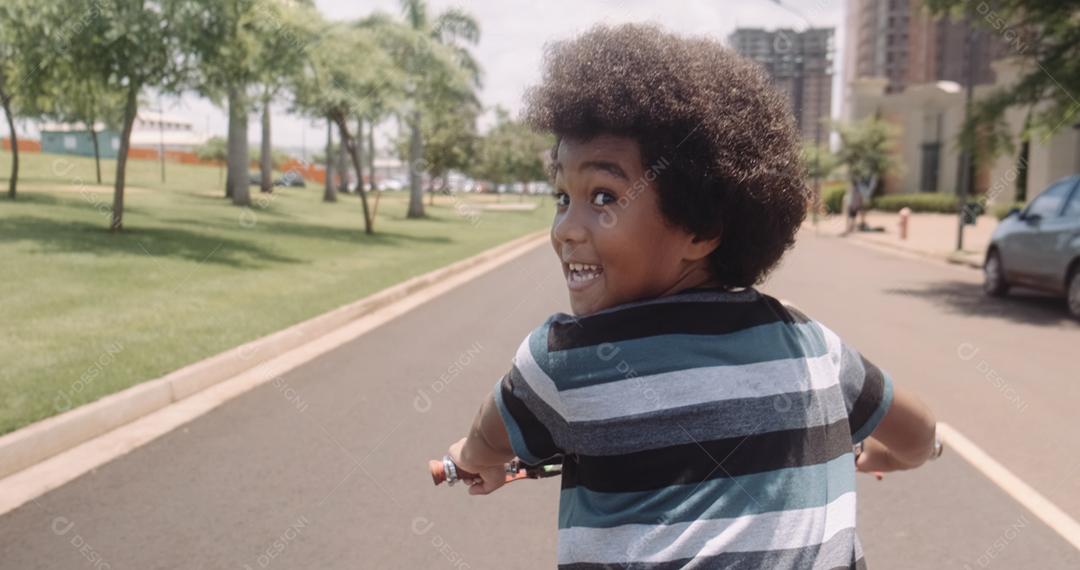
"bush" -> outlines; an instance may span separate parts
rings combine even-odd
[[[893,194],[875,198],[872,202],[872,209],[890,212],[899,212],[902,208],[909,207],[913,213],[926,212],[957,214],[958,203],[957,198],[954,194],[934,193],[912,193],[910,194]]]
[[[993,214],[999,221],[1005,218],[1013,208],[1022,209],[1027,205],[1023,202],[1015,202],[1011,203],[1001,204],[994,207]]]
[[[843,185],[838,186],[822,188],[822,198],[827,214],[841,214],[844,196],[848,189]]]

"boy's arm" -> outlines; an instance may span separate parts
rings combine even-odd
[[[887,471],[911,469],[919,466],[929,459],[934,449],[936,420],[929,408],[912,393],[894,385],[892,402],[881,421],[864,443],[863,452],[856,461],[860,471]]]
[[[469,485],[469,493],[474,495],[490,493],[504,484],[506,475],[504,464],[514,457],[508,433],[496,405],[493,394],[489,394],[477,414],[468,435],[450,446],[448,453],[456,465],[461,469],[479,475],[478,479],[464,481]]]

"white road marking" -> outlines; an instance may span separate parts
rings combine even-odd
[[[1075,548],[1080,550],[1080,523],[1071,517],[989,455],[956,429],[944,422],[938,422],[937,431],[948,451],[954,451],[1004,491],[1011,497],[1034,514]]]

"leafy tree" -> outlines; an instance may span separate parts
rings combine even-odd
[[[293,80],[292,90],[295,96],[294,107],[307,115],[327,117],[337,128],[341,144],[349,156],[358,179],[363,180],[358,146],[349,124],[351,119],[367,112],[369,97],[383,89],[399,89],[402,79],[399,72],[370,31],[339,23],[330,23],[323,27],[316,42],[311,45],[307,63]],[[366,233],[373,234],[373,221],[369,208],[365,189],[359,183],[357,190],[362,203]]]
[[[890,147],[894,134],[893,128],[889,124],[877,117],[871,116],[850,124],[834,123],[834,128],[839,135],[841,144],[836,156],[838,163],[846,167],[848,176],[851,182],[858,187],[870,187],[872,192],[878,187],[886,174],[897,166],[890,151]]]
[[[249,182],[248,117],[251,101],[251,92],[259,77],[258,60],[258,37],[260,17],[256,9],[261,0],[175,0],[183,5],[186,19],[193,24],[184,28],[181,43],[190,71],[187,87],[193,88],[217,104],[227,106],[228,115],[226,197],[230,197],[235,205],[250,205]]]
[[[806,142],[802,149],[802,157],[807,170],[807,176],[812,179],[816,178],[820,180],[826,180],[840,165],[838,157],[830,151],[827,145],[816,145],[811,142]]]
[[[65,46],[65,57],[80,64],[65,70],[73,75],[72,80],[98,81],[122,99],[122,128],[116,170],[111,231],[122,230],[127,161],[133,125],[138,112],[139,95],[146,88],[170,89],[182,80],[182,56],[177,50],[177,35],[192,24],[178,9],[186,2],[182,0],[112,0],[108,2],[97,0],[54,0],[35,3],[35,9],[47,15],[53,36],[39,39],[44,45]]]
[[[479,41],[480,31],[478,22],[464,10],[452,8],[432,17],[425,0],[399,0],[405,25],[394,26],[386,17],[376,16],[368,21],[384,30],[379,36],[407,76],[405,95],[407,106],[404,113],[410,136],[408,150],[410,197],[407,218],[424,217],[421,175],[416,165],[424,165],[423,115],[434,110],[431,106],[444,105],[447,98],[460,101],[475,100],[474,90],[480,86],[481,76],[480,67],[465,45],[474,45]]]
[[[257,47],[254,63],[256,70],[257,97],[261,108],[260,188],[262,192],[272,192],[272,170],[274,165],[271,134],[271,104],[290,85],[289,74],[299,72],[307,58],[307,48],[316,38],[319,15],[310,2],[296,4],[279,0],[262,0],[257,5],[254,25]]]
[[[1019,137],[1026,142],[1035,133],[1051,134],[1076,125],[1080,106],[1073,95],[1080,92],[1080,11],[1080,2],[1073,0],[1049,2],[1042,0],[1003,0],[976,3],[963,0],[928,0],[927,4],[935,15],[969,19],[985,33],[997,34],[1007,46],[1008,55],[1019,58],[1025,64],[1023,73],[1014,84],[997,89],[974,102],[972,111],[961,132],[959,143],[977,156],[991,156],[1014,151],[1012,136],[1004,119],[1006,110],[1016,107],[1028,110],[1028,118]]]
[[[490,181],[496,185],[507,184],[511,182],[521,182],[527,185],[531,182],[548,178],[543,157],[550,151],[553,142],[549,136],[534,132],[523,123],[511,119],[507,111],[497,107],[496,112],[496,124],[480,141],[477,163],[472,171],[474,177]]]
[[[36,37],[40,31],[42,19],[24,0],[11,0],[0,5],[0,103],[6,118],[10,135],[12,155],[8,194],[13,201],[16,197],[19,167],[18,137],[15,124],[17,106],[22,102],[23,94],[28,92],[27,81],[37,73],[39,64],[35,60],[33,47],[40,47],[40,39]]]
[[[122,122],[123,101],[119,93],[111,89],[98,77],[84,77],[66,70],[59,73],[54,73],[50,82],[50,92],[45,100],[46,109],[42,113],[64,123],[75,123],[84,125],[91,136],[95,161],[96,178],[99,185],[102,181],[98,124],[102,124],[105,129],[116,129]],[[77,65],[77,62],[68,61],[66,65]],[[53,69],[63,69],[60,65]]]

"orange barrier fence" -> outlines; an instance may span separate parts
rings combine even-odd
[[[325,182],[325,169],[320,166],[294,159],[290,159],[283,164],[279,166],[278,170],[285,172],[292,170],[298,172],[307,180],[321,183]],[[201,160],[194,152],[187,151],[165,150],[165,157],[166,161],[190,165],[221,166],[222,162]],[[147,147],[130,148],[128,154],[129,159],[144,160],[159,160],[160,156],[157,148]],[[42,152],[40,141],[30,139],[19,139],[18,146],[20,152]],[[11,151],[10,137],[4,137],[2,140],[3,150]],[[253,161],[249,165],[254,171],[260,167],[257,162]]]
[[[21,152],[41,152],[41,146],[40,142],[35,140],[19,139],[18,142],[18,150]],[[3,138],[3,149],[6,151],[11,151],[11,144],[10,137]]]

